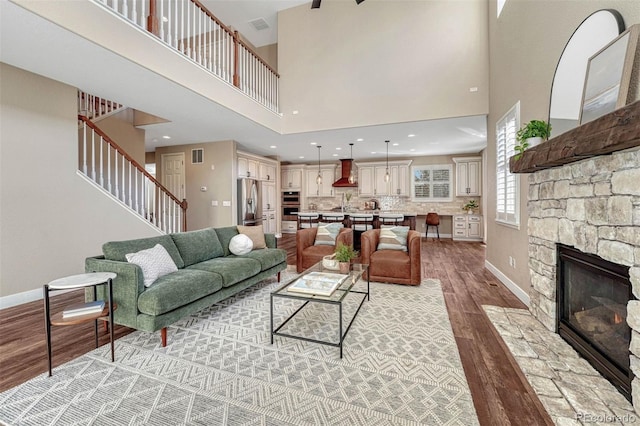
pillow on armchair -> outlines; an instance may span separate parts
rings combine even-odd
[[[340,231],[340,229],[344,227],[342,223],[319,223],[317,229],[314,245],[326,245],[335,246],[337,237]]]
[[[395,226],[391,227],[382,227],[380,231],[380,237],[377,250],[394,250],[407,251],[407,238],[409,230],[409,226]]]

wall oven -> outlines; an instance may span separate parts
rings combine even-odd
[[[282,221],[297,221],[297,217],[296,213],[298,213],[300,208],[300,192],[296,191],[283,191],[282,194]]]

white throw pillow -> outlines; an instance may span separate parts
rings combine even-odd
[[[229,249],[233,254],[238,255],[243,255],[247,254],[252,251],[253,247],[253,242],[251,238],[247,235],[243,234],[239,234],[231,238],[229,245]]]
[[[144,286],[149,287],[159,278],[170,273],[178,270],[173,260],[165,248],[161,244],[157,244],[152,248],[133,253],[126,254],[125,256],[128,262],[138,265],[142,270],[144,281]]]

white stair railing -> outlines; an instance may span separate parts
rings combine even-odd
[[[92,95],[86,93],[78,90],[78,113],[94,121],[99,118],[112,114],[125,108],[121,104]]]
[[[106,6],[137,26],[154,34],[166,44],[249,96],[257,102],[275,112],[279,111],[279,74],[263,60],[241,39],[237,31],[233,31],[219,20],[197,0],[92,0]]]
[[[86,176],[118,200],[166,233],[187,231],[186,219],[187,201],[178,199],[86,117],[78,114],[78,119],[81,123],[79,130],[79,170]]]

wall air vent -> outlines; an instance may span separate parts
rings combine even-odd
[[[192,159],[191,163],[194,164],[202,164],[203,162],[204,151],[202,147],[197,149],[192,149]]]
[[[264,30],[270,27],[269,25],[264,18],[258,18],[247,22],[251,25],[258,31]]]

